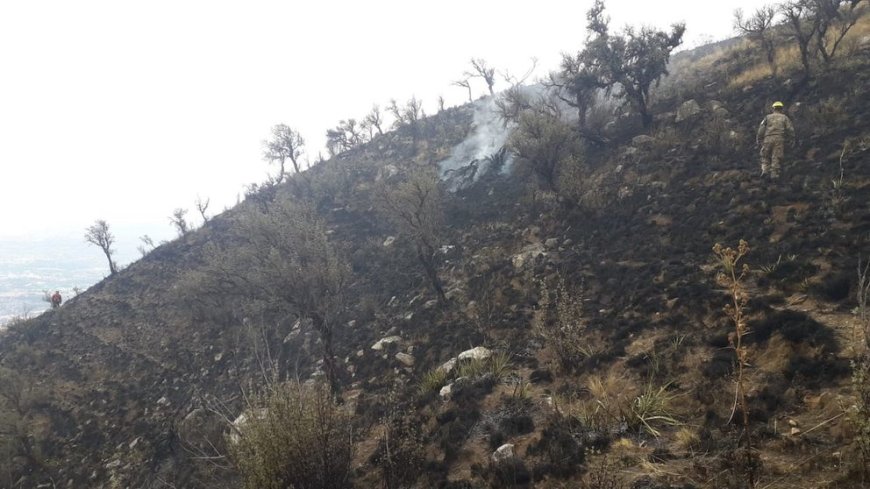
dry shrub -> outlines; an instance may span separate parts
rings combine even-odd
[[[413,487],[422,472],[421,467],[425,460],[423,435],[420,426],[420,421],[414,418],[411,414],[399,411],[393,411],[382,422],[378,448],[372,458],[372,462],[380,471],[384,489],[400,489]]]
[[[556,354],[560,367],[567,372],[572,371],[597,353],[597,346],[591,343],[583,313],[583,293],[581,287],[569,287],[564,279],[560,277],[553,288],[549,288],[546,284],[542,284],[541,297],[539,303],[541,313],[538,317],[533,326],[535,334]]]
[[[248,489],[338,489],[351,487],[352,435],[351,416],[334,403],[328,387],[321,385],[303,385],[288,383],[274,386],[250,400],[245,423],[237,423],[228,443],[230,457],[244,479],[244,487]]]

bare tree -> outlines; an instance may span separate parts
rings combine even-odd
[[[443,96],[439,95],[438,100],[438,112],[441,112],[445,110],[445,101]]]
[[[505,82],[512,86],[523,85],[530,76],[531,76],[538,64],[538,59],[535,57],[530,58],[531,64],[530,68],[521,76],[517,77],[511,74],[509,70],[505,70],[500,73]]]
[[[469,78],[463,78],[463,79],[455,81],[452,84],[459,87],[467,89],[468,93],[469,103],[473,102],[472,88],[471,87]]]
[[[255,299],[276,308],[279,315],[293,314],[303,319],[309,319],[321,342],[323,370],[334,393],[340,392],[340,370],[335,358],[335,332],[345,314],[345,290],[352,277],[351,268],[343,252],[330,241],[326,225],[312,206],[294,202],[288,198],[277,198],[266,212],[252,206],[239,216],[236,238],[245,244],[223,250],[213,249],[203,273],[209,293],[229,297],[241,297],[245,300]],[[288,365],[279,365],[279,369],[286,369]]]
[[[154,249],[155,245],[151,237],[147,235],[141,235],[139,239],[143,243],[136,248],[141,253],[143,257],[147,255],[147,253]]]
[[[341,120],[335,128],[327,130],[326,136],[327,140],[326,147],[331,157],[342,152],[347,151],[367,142],[363,127],[357,123],[356,119]]]
[[[489,92],[491,96],[494,95],[495,69],[489,66],[485,60],[481,58],[472,58],[470,61],[473,70],[465,72],[466,79],[477,77],[482,78],[486,84]]]
[[[110,231],[109,226],[105,220],[97,220],[94,224],[87,228],[84,237],[86,242],[90,243],[99,247],[105,255],[108,261],[110,271],[110,275],[114,275],[117,271],[117,267],[112,257],[114,253],[112,246],[115,241],[115,237]]]
[[[791,36],[798,45],[805,78],[811,77],[811,66],[812,52],[810,46],[819,28],[818,20],[813,11],[812,0],[794,0],[780,5],[780,12],[783,14],[790,29]]]
[[[382,125],[383,123],[382,114],[378,105],[374,105],[371,111],[365,117],[363,122],[371,127],[374,127],[379,135],[383,135]]]
[[[203,220],[203,223],[207,223],[209,219],[206,213],[210,203],[210,198],[206,198],[204,201],[200,196],[197,196],[195,204],[197,210],[200,214]]]
[[[283,179],[285,175],[285,164],[288,159],[292,165],[296,174],[302,171],[300,158],[304,150],[304,140],[297,131],[284,124],[278,124],[272,128],[272,139],[268,141],[263,141],[264,149],[264,158],[272,163],[278,162],[280,166],[280,172],[275,183],[280,183]]]
[[[180,237],[181,236],[185,236],[190,230],[189,225],[185,218],[185,216],[188,211],[182,208],[176,208],[173,212],[172,216],[169,217],[170,222],[176,229]]]
[[[775,59],[775,43],[773,26],[776,13],[776,9],[772,6],[764,6],[759,8],[750,17],[745,17],[742,9],[737,9],[734,14],[734,24],[735,30],[757,43],[764,51],[773,76],[777,77],[777,67]]]
[[[827,66],[834,57],[843,39],[852,27],[857,23],[859,16],[857,9],[862,0],[815,0],[815,15],[817,19],[818,29],[816,36],[816,44],[818,53]]]
[[[437,174],[430,169],[422,168],[415,171],[403,182],[391,187],[384,184],[378,193],[380,210],[399,232],[413,242],[418,259],[430,284],[441,302],[447,301],[437,270],[437,244],[443,228],[443,192]]]

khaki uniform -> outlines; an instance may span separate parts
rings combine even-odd
[[[780,112],[775,112],[766,116],[761,123],[757,135],[757,143],[761,145],[761,159],[762,175],[769,174],[771,178],[777,179],[780,176],[781,164],[783,157],[786,140],[793,143],[795,138],[793,125],[788,117]]]

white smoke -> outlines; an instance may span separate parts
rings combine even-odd
[[[450,157],[439,162],[440,172],[443,179],[453,191],[469,186],[489,171],[493,161],[500,161],[503,165],[500,171],[509,171],[514,156],[504,149],[510,134],[515,127],[514,123],[505,123],[500,114],[496,102],[501,95],[474,101],[473,125],[469,136],[454,148]],[[542,96],[545,88],[538,84],[519,87],[531,101]]]

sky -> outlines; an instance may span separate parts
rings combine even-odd
[[[136,1],[7,0],[0,2],[0,237],[30,238],[81,232],[97,218],[129,230],[162,228],[170,235],[168,216],[179,206],[194,212],[196,196],[211,200],[210,215],[234,204],[248,183],[261,182],[275,169],[262,160],[262,142],[273,125],[284,122],[302,132],[311,161],[323,150],[326,130],[345,118],[362,118],[374,104],[386,105],[392,97],[402,102],[416,95],[430,114],[442,95],[450,107],[468,99],[465,89],[450,85],[469,67],[469,58],[483,58],[497,68],[521,75],[537,57],[539,76],[558,66],[559,53],[579,50],[585,37],[585,13],[593,1],[394,0],[272,1],[166,0]],[[685,47],[731,37],[734,8],[751,10],[763,4],[757,1],[725,0],[719,2],[610,0],[605,3],[615,29],[629,24],[665,27],[676,21],[686,21]],[[486,91],[481,81],[475,88],[476,97]]]

